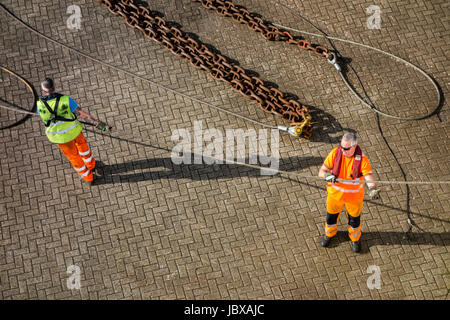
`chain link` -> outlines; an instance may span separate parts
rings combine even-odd
[[[141,5],[136,5],[133,0],[96,0],[106,7],[112,14],[122,17],[128,25],[143,32],[146,38],[156,42],[165,47],[176,56],[187,59],[196,69],[207,71],[215,79],[229,84],[233,90],[257,103],[264,112],[277,115],[292,126],[298,127],[303,138],[310,139],[312,132],[311,117],[307,108],[298,102],[285,96],[279,89],[265,85],[260,78],[250,75],[242,68],[229,62],[224,56],[213,52],[204,44],[194,39],[175,26],[171,26],[162,18],[156,15],[152,11]],[[313,50],[316,54],[329,58],[329,53],[327,49],[319,46],[314,46],[303,40],[296,40],[287,31],[283,31],[248,12],[245,8],[235,6],[231,1],[213,0],[192,0],[201,3],[204,7],[215,10],[219,14],[230,17],[237,22],[245,23],[252,29],[261,33],[268,40],[282,40],[306,50]]]

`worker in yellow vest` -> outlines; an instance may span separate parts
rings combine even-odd
[[[345,204],[348,217],[348,230],[349,236],[352,241],[352,252],[360,252],[361,248],[361,241],[360,243],[361,231],[360,216],[363,208],[364,190],[364,179],[366,180],[369,188],[368,194],[371,199],[374,200],[379,198],[377,186],[374,182],[372,169],[368,159],[362,152],[357,143],[357,138],[355,133],[349,132],[344,134],[341,140],[340,146],[333,149],[329,154],[320,169],[318,176],[324,178],[328,182],[327,189],[328,194],[327,199],[327,214],[325,228],[325,235],[320,243],[323,247],[327,247],[332,239],[337,233],[337,226],[340,214]],[[356,180],[352,181],[337,182],[336,179],[341,179]]]
[[[112,128],[105,123],[95,119],[88,113],[82,110],[74,100],[68,96],[63,95],[56,92],[54,81],[50,78],[46,78],[40,85],[44,95],[37,103],[37,110],[46,127],[46,134],[50,142],[56,143],[72,164],[75,170],[85,182],[92,186],[93,180],[93,171],[95,168],[95,160],[82,132],[82,124],[77,120],[80,120],[95,126],[102,131],[110,131]]]

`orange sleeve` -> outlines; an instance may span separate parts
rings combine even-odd
[[[337,147],[330,152],[324,162],[324,165],[330,169],[332,169],[334,164],[335,155],[336,153]]]
[[[361,166],[361,171],[364,176],[368,174],[374,173],[372,171],[372,169],[370,163],[367,157],[365,156],[363,156]]]

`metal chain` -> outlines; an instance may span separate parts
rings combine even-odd
[[[169,26],[167,22],[142,5],[136,5],[133,0],[96,0],[107,8],[112,14],[122,17],[129,26],[142,31],[147,38],[162,45],[175,55],[186,59],[197,69],[207,71],[215,79],[229,84],[233,90],[257,103],[264,112],[275,114],[296,128],[296,134],[305,138],[309,139],[312,133],[311,117],[307,108],[298,102],[285,96],[281,91],[276,88],[265,85],[261,79],[250,75],[242,68],[230,62],[222,55],[214,53],[205,45],[194,39],[175,26]],[[288,36],[276,27],[267,25],[263,32],[268,38],[280,39]],[[226,12],[234,12],[234,16],[253,25],[251,20],[241,13],[242,8],[237,9],[228,2],[220,1],[228,8]],[[305,47],[310,47],[309,43],[305,43]],[[319,48],[317,52],[326,52]],[[218,11],[224,12],[221,6]],[[235,12],[232,10],[240,10]]]
[[[298,40],[286,30],[282,29],[280,30],[277,26],[258,17],[254,13],[250,13],[247,9],[240,6],[236,6],[231,0],[190,0],[193,2],[200,2],[203,7],[214,10],[220,15],[231,18],[238,23],[245,24],[252,30],[260,33],[265,39],[273,41],[283,41],[298,46],[300,49],[312,51],[319,56],[329,59],[331,58],[331,54],[329,50],[322,46],[311,43],[305,40]]]

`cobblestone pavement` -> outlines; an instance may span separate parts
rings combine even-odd
[[[261,127],[215,110],[89,60],[32,34],[0,9],[0,63],[27,78],[37,89],[44,76],[53,76],[60,91],[73,97],[85,110],[116,127],[112,138],[86,128],[85,135],[104,175],[97,186],[89,187],[81,181],[58,148],[47,141],[42,123],[37,117],[0,132],[0,299],[450,299],[449,185],[382,185],[381,201],[365,201],[362,219],[362,253],[351,253],[344,214],[339,225],[339,232],[330,249],[318,245],[324,231],[326,190],[322,181],[260,175],[259,171],[238,165],[176,165],[171,162],[172,131],[183,128],[193,133],[194,121],[201,121],[203,128],[257,130]],[[376,114],[363,106],[349,91],[332,65],[311,54],[279,42],[269,42],[247,28],[187,0],[148,0],[150,8],[159,12],[239,64],[295,96],[310,109],[314,119],[314,134],[309,142],[280,133],[280,169],[315,176],[323,160],[346,129],[357,130],[361,147],[369,158],[379,180],[403,180],[402,169],[408,180],[449,180],[449,112],[445,100],[439,115],[424,120],[409,122],[382,117],[378,123],[401,169],[380,134]],[[94,1],[82,0],[43,1],[5,0],[1,3],[31,26],[49,36],[97,58],[184,93],[271,125],[283,125],[282,121],[260,111],[256,105],[141,35]],[[315,33],[313,27],[292,13],[300,13],[327,33],[389,51],[424,69],[438,81],[445,99],[449,92],[449,3],[445,1],[347,1],[277,0],[293,9],[288,10],[272,1],[242,0],[234,1],[274,23]],[[336,41],[334,45],[351,63],[376,107],[395,115],[416,116],[433,110],[438,97],[431,84],[418,72],[380,53]],[[1,72],[0,98],[31,110],[32,98],[23,84]],[[366,8],[375,3],[381,10],[381,29],[368,29]],[[67,28],[68,6],[79,5],[82,14],[80,30]],[[81,290],[67,289],[68,266],[80,267]],[[13,124],[23,116],[0,110],[0,128]],[[404,239],[408,209],[419,228],[412,228],[411,240]],[[370,289],[374,275],[369,267],[378,265],[381,277],[381,288]],[[331,47],[322,37],[305,36],[313,42]],[[348,75],[358,92],[363,92],[355,74]]]

